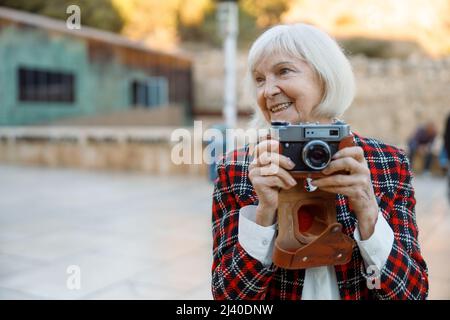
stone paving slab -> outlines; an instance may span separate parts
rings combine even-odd
[[[40,168],[0,165],[0,299],[211,299],[210,283],[211,279],[212,245],[210,224],[212,184],[202,177],[174,177],[152,176],[139,173],[109,172],[96,172],[70,169]],[[445,182],[443,178],[417,176],[414,180],[417,202],[416,208],[422,251],[429,267],[430,277],[430,299],[450,299],[450,276],[447,271],[450,260],[450,245],[447,240],[450,229],[450,208],[445,196]],[[67,283],[71,275],[66,272],[70,265],[80,266],[82,287],[78,290],[69,290]]]

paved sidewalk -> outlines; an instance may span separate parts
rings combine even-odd
[[[138,173],[93,172],[69,169],[36,168],[0,165],[0,299],[211,299],[210,283],[211,245],[210,217],[212,185],[203,178],[169,177],[148,176]],[[415,181],[418,202],[416,207],[422,250],[430,270],[430,299],[450,299],[450,276],[447,272],[450,261],[450,245],[447,240],[450,229],[450,211],[445,196],[445,184],[443,179],[417,177]],[[68,289],[73,282],[73,274],[67,272],[70,266],[80,267],[81,288],[77,291]]]

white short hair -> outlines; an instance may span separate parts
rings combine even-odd
[[[305,24],[292,24],[288,25],[278,25],[271,28],[266,31],[256,39],[249,51],[247,77],[251,81],[253,96],[256,96],[254,81],[251,76],[255,67],[263,57],[275,53],[282,53],[305,60],[314,70],[323,84],[324,90],[324,94],[320,103],[313,112],[315,116],[332,118],[341,116],[351,104],[354,98],[355,92],[355,84],[354,75],[349,61],[335,40],[326,33],[313,26]],[[256,109],[252,125],[259,127],[267,126],[268,124],[259,108],[254,104]]]

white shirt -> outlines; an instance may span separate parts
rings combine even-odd
[[[256,205],[249,205],[240,209],[240,215],[238,233],[238,241],[248,254],[262,263],[267,266],[272,263],[272,255],[275,238],[276,228],[276,224],[266,227],[256,224]],[[362,241],[358,227],[355,228],[354,237],[359,248],[365,264],[367,266],[375,265],[380,271],[383,267],[391,251],[394,240],[393,230],[384,218],[380,211],[379,213],[374,232],[369,239]],[[334,266],[324,266],[306,269],[302,295],[302,299],[307,300],[311,299],[332,300],[339,300],[340,296]]]

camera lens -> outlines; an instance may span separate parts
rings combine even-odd
[[[309,167],[314,170],[322,170],[328,165],[331,160],[331,151],[327,143],[320,140],[312,140],[305,145],[303,149],[302,158],[305,164]]]

